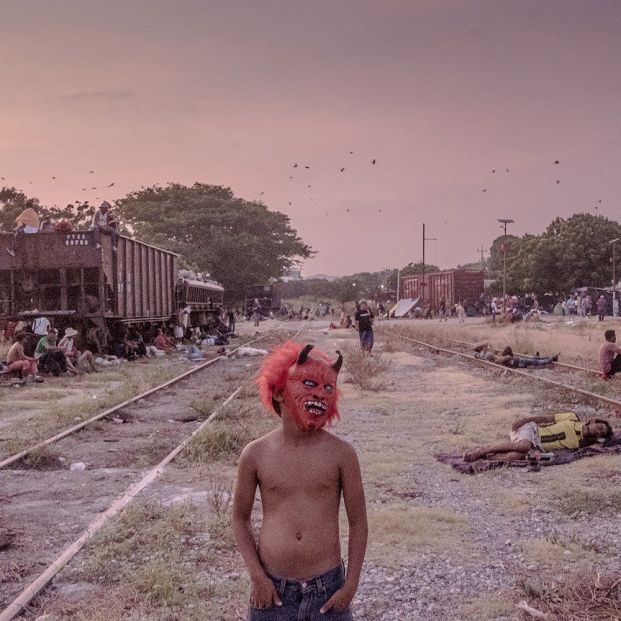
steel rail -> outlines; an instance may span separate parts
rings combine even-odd
[[[145,488],[158,478],[168,464],[172,461],[181,453],[191,440],[215,418],[225,406],[233,400],[242,388],[242,384],[228,396],[226,400],[211,413],[209,417],[154,467],[149,470],[141,480],[131,485],[118,497],[114,500],[107,510],[89,524],[78,539],[64,549],[58,557],[13,600],[0,614],[0,621],[10,621],[25,612],[29,603],[51,582],[56,575],[110,519],[118,514]],[[246,343],[229,352],[229,355],[241,348],[286,328],[278,328]],[[295,339],[304,328],[300,327],[291,338]],[[204,364],[190,371],[195,372],[209,365]],[[156,391],[151,389],[149,395]],[[217,360],[209,361],[210,365]],[[179,380],[183,376],[179,376],[175,381]],[[190,374],[185,372],[184,377]],[[158,390],[165,386],[161,385]]]
[[[459,356],[496,370],[508,371],[516,375],[535,380],[581,394],[588,397],[616,407],[621,407],[621,401],[601,395],[579,388],[570,386],[557,381],[541,377],[519,370],[489,362],[464,353],[444,348],[408,337],[397,333],[399,337],[405,340],[422,346],[435,351]]]
[[[169,386],[223,359],[239,350],[240,348],[256,342],[272,334],[278,330],[282,330],[285,328],[279,328],[276,330],[270,331],[231,350],[225,355],[220,355],[213,359],[199,365],[161,384],[123,402],[109,408],[95,415],[90,418],[60,432],[42,441],[0,461],[0,469],[4,468],[18,461],[30,453],[60,440],[80,430],[90,424],[108,416],[121,409]]]
[[[207,419],[154,467],[150,469],[142,479],[131,485],[119,496],[112,503],[107,510],[90,523],[77,540],[67,546],[55,560],[16,597],[0,614],[0,621],[10,621],[27,610],[28,605],[36,596],[55,576],[111,518],[119,513],[145,488],[158,478],[165,468],[187,445],[202,429],[206,427],[229,402],[233,400],[242,388],[243,383],[223,402],[221,406],[214,410]]]

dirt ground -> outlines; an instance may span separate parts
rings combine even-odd
[[[515,604],[525,599],[533,606],[576,576],[615,576],[621,572],[619,513],[621,509],[621,457],[600,456],[533,472],[514,467],[475,475],[462,475],[434,459],[435,452],[457,452],[507,436],[512,420],[532,413],[574,411],[581,416],[612,414],[609,410],[535,383],[405,344],[394,333],[403,329],[426,330],[429,337],[516,343],[517,337],[544,351],[558,345],[577,360],[597,344],[600,326],[575,329],[561,322],[545,327],[502,328],[471,321],[463,326],[419,321],[377,326],[374,390],[360,388],[345,367],[340,378],[342,419],[333,431],[351,441],[359,453],[368,503],[370,538],[362,579],[352,610],[357,621],[523,619]],[[63,466],[47,470],[22,468],[0,473],[2,503],[0,525],[15,533],[13,543],[0,553],[0,602],[7,604],[21,578],[35,574],[58,552],[60,540],[67,543],[124,488],[196,424],[174,421],[173,414],[201,410],[203,419],[236,385],[246,382],[241,394],[203,435],[61,572],[25,617],[57,619],[202,619],[228,621],[245,618],[249,582],[229,531],[230,503],[237,456],[243,443],[278,424],[259,409],[255,392],[247,380],[261,360],[243,358],[227,362],[203,384],[174,387],[153,410],[137,404],[127,412],[129,423],[106,422],[59,445],[45,462]],[[356,332],[342,330],[328,331],[322,322],[309,322],[298,338],[331,351],[339,349],[352,359],[356,356]],[[68,471],[67,463],[80,460],[89,464],[85,472]],[[343,515],[342,540],[346,550],[347,524]],[[570,618],[615,619],[615,616],[595,616]],[[607,390],[620,393],[618,382]]]

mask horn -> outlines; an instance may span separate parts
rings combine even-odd
[[[297,362],[298,365],[305,363],[307,360],[308,355],[313,348],[315,346],[311,344],[307,344],[301,351],[298,357]]]
[[[341,368],[343,361],[343,357],[340,351],[338,350],[335,352],[339,355],[338,356],[337,360],[332,364],[332,367],[336,372],[338,374]]]

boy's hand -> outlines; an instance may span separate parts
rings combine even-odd
[[[271,579],[265,575],[252,581],[252,586],[250,600],[250,605],[255,608],[263,609],[271,607],[274,604],[278,606],[283,606],[275,586]]]
[[[324,614],[333,608],[338,611],[342,612],[348,609],[355,594],[356,589],[344,585],[332,595],[326,603],[320,608],[320,613]]]

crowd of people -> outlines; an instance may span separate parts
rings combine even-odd
[[[43,382],[43,376],[80,375],[98,371],[112,362],[132,361],[142,357],[159,357],[178,351],[192,360],[204,358],[206,347],[215,345],[223,349],[235,335],[236,316],[232,308],[222,308],[218,315],[199,314],[200,325],[192,326],[188,312],[185,317],[182,311],[175,319],[166,324],[147,322],[127,327],[120,325],[110,336],[109,350],[113,353],[104,355],[99,349],[99,342],[90,334],[92,327],[80,334],[73,326],[55,328],[47,317],[39,316],[32,321],[8,322],[0,334],[2,342],[10,344],[5,361],[0,361],[0,376],[12,376],[27,382]]]

